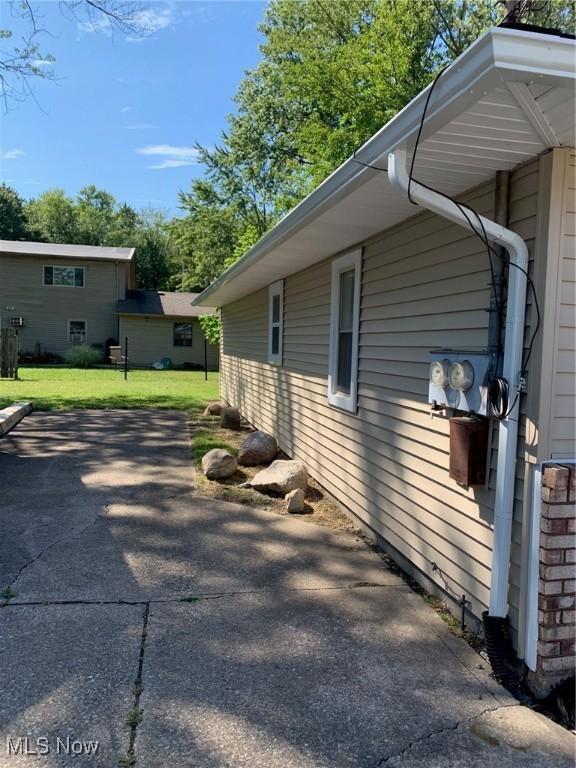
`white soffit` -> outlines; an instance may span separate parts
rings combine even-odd
[[[498,28],[490,30],[449,67],[437,82],[429,106],[416,161],[415,178],[453,196],[492,178],[497,170],[510,170],[555,146],[574,146],[575,79],[575,41],[559,37]],[[251,250],[198,297],[193,303],[219,307],[356,245],[418,212],[417,208],[391,188],[385,172],[367,168],[351,157],[269,232]],[[427,95],[427,88],[361,148],[355,157],[362,162],[385,169],[388,152],[401,147],[412,149]]]

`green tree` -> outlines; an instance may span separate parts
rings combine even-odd
[[[135,246],[136,252],[135,262],[137,287],[150,290],[162,290],[168,288],[171,271],[171,261],[172,245],[168,234],[166,221],[162,212],[152,209],[143,212],[140,217],[140,222],[133,241],[131,245]]]
[[[185,215],[172,221],[169,227],[170,237],[172,243],[174,268],[171,284],[176,290],[198,291],[203,289],[221,273],[233,255],[234,248],[242,228],[246,226],[242,218],[238,215],[233,206],[227,204],[216,194],[212,185],[204,181],[196,181],[190,193],[180,192],[180,207],[185,211]]]
[[[116,222],[115,201],[114,196],[104,190],[99,189],[94,185],[87,185],[78,192],[76,203],[76,215],[78,230],[78,242],[88,245],[103,245],[112,231]]]
[[[174,223],[171,232],[185,268],[184,278],[174,278],[182,287],[201,288],[237,258],[290,209],[388,121],[431,81],[439,70],[462,53],[487,28],[502,21],[509,12],[514,20],[574,31],[574,5],[566,1],[516,3],[485,0],[352,0],[334,3],[328,0],[271,0],[260,28],[263,38],[260,63],[242,80],[236,95],[236,113],[228,117],[228,126],[215,149],[199,149],[207,180],[193,183],[192,192],[181,195],[181,205],[188,214]]]
[[[142,225],[142,219],[135,209],[124,202],[115,213],[109,230],[105,239],[105,245],[120,247],[133,247],[139,229]]]
[[[0,239],[13,240],[26,240],[28,235],[23,200],[14,189],[3,183],[0,186]]]
[[[28,223],[30,238],[42,241],[61,243],[78,243],[78,225],[77,214],[74,202],[71,198],[67,197],[62,189],[53,189],[47,191],[35,199],[28,202],[25,207],[25,213]]]

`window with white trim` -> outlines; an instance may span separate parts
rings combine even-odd
[[[283,302],[284,282],[281,280],[269,286],[269,312],[268,335],[268,361],[273,364],[282,365],[283,325]]]
[[[85,345],[87,341],[87,322],[84,320],[68,320],[68,342],[75,345]]]
[[[173,324],[173,345],[176,347],[191,347],[193,339],[192,332],[192,323],[178,322]]]
[[[72,287],[84,287],[85,281],[85,272],[84,267],[66,266],[53,266],[45,265],[43,268],[43,286],[49,286]]]
[[[362,254],[360,249],[335,259],[332,263],[330,339],[329,354],[328,399],[330,405],[355,413],[357,409],[357,381],[359,324]]]

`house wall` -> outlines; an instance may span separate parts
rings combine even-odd
[[[560,250],[558,314],[556,320],[557,341],[556,345],[555,376],[551,433],[550,458],[574,458],[576,454],[576,252],[576,150],[564,151],[564,172],[561,177],[562,210]]]
[[[383,233],[364,246],[358,381],[358,412],[354,415],[338,411],[327,404],[327,382],[330,294],[330,259],[285,280],[283,366],[267,364],[267,290],[262,290],[222,309],[223,333],[221,384],[223,398],[237,406],[253,424],[276,435],[283,450],[305,462],[311,473],[340,503],[380,536],[399,559],[416,567],[416,574],[428,585],[435,584],[456,600],[464,593],[476,617],[488,606],[496,457],[497,427],[493,432],[488,486],[465,489],[448,479],[448,419],[431,415],[427,402],[429,350],[439,348],[483,349],[487,344],[490,271],[486,251],[478,239],[437,216],[425,213]],[[515,171],[511,185],[511,223],[533,250],[538,182],[538,161]],[[510,600],[512,625],[517,628],[521,574],[523,465],[519,464],[513,537]],[[482,214],[493,215],[494,185],[488,183],[464,198]]]
[[[124,339],[127,335],[129,342],[129,360],[132,365],[149,367],[153,363],[158,361],[165,357],[169,357],[175,366],[181,366],[187,363],[196,365],[203,368],[205,363],[204,358],[204,336],[201,326],[196,318],[165,318],[123,315],[119,317],[120,325],[120,342],[124,344]],[[173,342],[173,326],[174,322],[192,322],[192,347],[174,347]],[[208,366],[210,370],[217,370],[219,363],[219,347],[208,344]]]
[[[71,346],[68,341],[68,320],[87,320],[87,344],[104,345],[108,338],[116,338],[118,334],[117,318],[115,314],[117,300],[125,297],[129,270],[129,266],[123,262],[62,259],[50,257],[43,258],[1,254],[0,259],[0,318],[3,325],[8,324],[11,316],[23,316],[26,326],[19,330],[19,346],[22,351],[34,352],[38,344],[43,351],[64,355]],[[43,265],[80,266],[85,267],[85,284],[83,288],[51,286],[43,286]]]

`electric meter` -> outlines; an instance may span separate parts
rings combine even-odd
[[[474,368],[467,359],[460,362],[453,362],[449,369],[448,378],[450,387],[455,390],[461,392],[467,392],[472,386],[474,382]]]
[[[430,382],[434,385],[444,389],[448,387],[449,383],[449,379],[448,377],[450,365],[450,361],[446,359],[442,360],[436,360],[431,363],[429,376]]]

